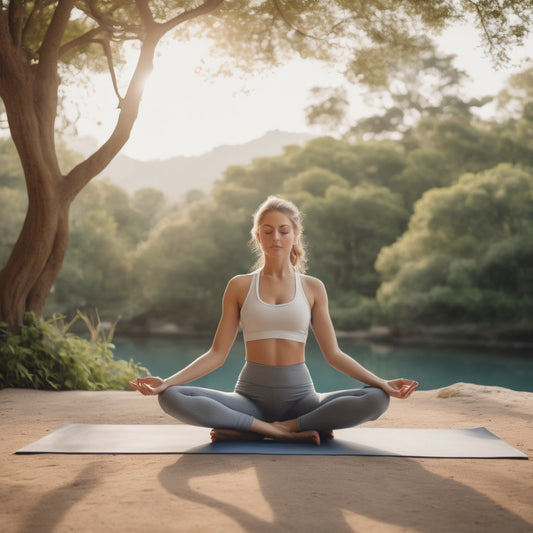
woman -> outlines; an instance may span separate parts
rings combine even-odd
[[[129,384],[144,395],[158,395],[161,406],[168,413],[186,423],[212,428],[211,441],[270,438],[287,441],[304,441],[319,445],[321,438],[332,438],[334,429],[350,427],[378,418],[388,407],[389,397],[406,398],[417,388],[418,382],[406,379],[385,380],[376,376],[339,349],[329,313],[326,289],[320,280],[303,274],[305,267],[305,252],[302,242],[301,214],[292,202],[271,196],[256,210],[252,232],[252,241],[260,256],[254,272],[233,277],[228,284],[223,297],[222,314],[211,348],[185,368],[165,380],[157,377],[139,378]],[[326,361],[341,372],[366,384],[365,388],[322,394],[316,393],[305,362],[305,344],[310,323]],[[205,375],[223,365],[239,331],[242,324],[246,360],[233,393],[183,385]]]

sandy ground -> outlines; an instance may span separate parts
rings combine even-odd
[[[458,384],[441,390],[417,392],[407,401],[393,400],[389,411],[379,420],[368,425],[383,427],[462,428],[483,426],[530,456],[531,460],[487,459],[419,459],[376,457],[202,455],[14,455],[15,451],[66,423],[174,423],[172,419],[159,410],[156,398],[146,398],[133,392],[51,392],[9,389],[0,391],[0,530],[4,532],[198,532],[377,532],[533,532],[533,393],[515,392],[500,388]]]

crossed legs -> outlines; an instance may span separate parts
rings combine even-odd
[[[320,445],[320,438],[318,432],[313,430],[302,431],[290,428],[288,422],[268,422],[262,419],[262,414],[257,404],[243,395],[235,392],[231,393],[191,386],[171,387],[159,395],[159,402],[164,411],[183,422],[195,425],[214,428],[211,433],[212,440],[236,440],[240,439],[257,440],[267,436],[276,440],[313,442]]]
[[[246,439],[255,440],[265,437],[286,441],[302,441],[320,444],[320,438],[332,438],[332,430],[359,425],[364,422],[378,418],[388,407],[390,397],[379,388],[372,387],[322,394],[307,394],[294,403],[279,420],[271,420],[265,417],[259,403],[237,392],[230,393],[191,386],[170,387],[159,396],[159,402],[164,411],[183,422],[212,428],[211,437],[213,441]]]

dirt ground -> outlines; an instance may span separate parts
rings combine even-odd
[[[13,455],[16,450],[40,438],[65,423],[166,424],[175,422],[160,410],[156,399],[129,392],[53,392],[7,389],[0,392],[0,530],[7,533],[86,532],[272,532],[363,532],[367,533],[426,532],[505,532],[533,532],[533,460],[487,459],[419,459],[382,457],[213,455]],[[417,392],[407,401],[392,400],[390,409],[381,419],[368,425],[379,427],[462,428],[483,426],[533,458],[533,394],[460,383],[443,389]]]

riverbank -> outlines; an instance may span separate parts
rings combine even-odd
[[[485,327],[471,324],[462,324],[461,326],[419,327],[397,330],[384,326],[375,326],[365,330],[348,331],[344,330],[337,330],[336,334],[339,339],[350,339],[380,343],[409,346],[426,346],[459,348],[477,348],[523,350],[533,350],[533,334],[529,331],[518,331],[508,328],[496,328],[489,326]],[[133,327],[129,324],[118,324],[115,332],[117,336],[144,337],[207,338],[212,339],[213,331],[196,331],[182,328],[172,323],[154,323],[140,327]],[[107,323],[104,325],[110,328],[113,324]]]
[[[377,457],[275,456],[115,455],[47,455],[15,456],[13,452],[68,422],[89,423],[169,424],[175,422],[160,410],[156,398],[146,398],[131,392],[54,392],[8,389],[0,391],[0,522],[7,533],[40,532],[144,531],[155,529],[163,532],[234,531],[355,532],[396,533],[402,531],[425,532],[530,532],[533,528],[533,460],[417,459]],[[494,387],[458,384],[441,389],[417,392],[407,401],[393,400],[389,410],[380,420],[367,424],[378,427],[460,428],[483,426],[533,458],[533,394]]]
[[[463,330],[453,331],[416,330],[399,333],[393,333],[387,328],[380,327],[364,331],[336,331],[338,339],[349,339],[404,346],[428,346],[450,348],[456,348],[503,349],[525,351],[533,351],[533,339],[524,336],[516,337],[511,336],[503,338],[488,334],[484,335],[479,332],[468,334]]]

